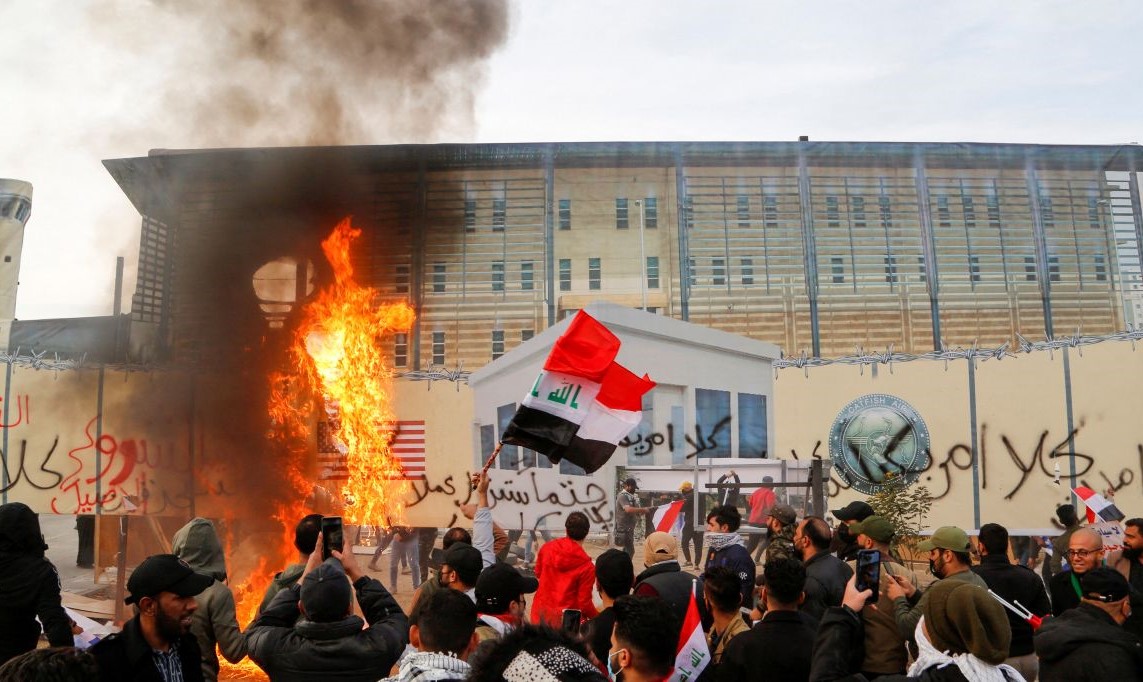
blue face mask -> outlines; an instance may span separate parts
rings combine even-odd
[[[607,658],[607,670],[609,679],[613,681],[617,680],[622,669],[616,670],[612,668],[612,659],[618,654],[626,649],[621,649],[617,651],[609,654]]]

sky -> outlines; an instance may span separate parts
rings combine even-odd
[[[139,216],[101,164],[102,159],[145,156],[150,149],[338,143],[503,142],[621,140],[797,140],[952,141],[1083,144],[1143,142],[1143,40],[1143,6],[1133,0],[1072,2],[722,1],[473,0],[422,3],[417,0],[332,0],[317,7],[376,5],[376,13],[339,20],[280,9],[311,4],[303,0],[205,0],[185,5],[164,0],[6,0],[0,8],[0,176],[32,181],[35,194],[23,250],[16,317],[24,319],[110,314],[116,256],[127,259],[126,302],[131,299],[138,245]],[[293,106],[299,92],[321,94],[311,108]],[[249,26],[257,26],[257,51],[242,51]],[[449,13],[419,22],[429,5]],[[468,17],[469,7],[492,8]],[[454,54],[446,41],[464,42]]]

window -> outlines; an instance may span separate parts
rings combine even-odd
[[[465,200],[464,205],[464,226],[466,232],[474,232],[476,228],[476,200]]]
[[[589,258],[588,266],[589,284],[589,290],[601,290],[601,262],[600,258]]]
[[[764,227],[767,229],[776,229],[778,226],[778,206],[776,197],[766,196],[764,199]]]
[[[629,225],[628,204],[628,198],[616,198],[615,202],[616,224],[616,229],[628,229]]]
[[[1035,260],[1033,256],[1025,256],[1025,277],[1026,281],[1037,281]]]
[[[533,269],[533,263],[529,261],[521,262],[521,271],[520,276],[521,286],[521,290],[534,290]]]
[[[750,225],[750,205],[749,196],[744,194],[739,194],[737,197],[737,213],[738,227],[747,229]]]
[[[520,462],[520,446],[504,444],[501,448],[499,456],[499,468],[506,470],[518,470]],[[517,411],[515,404],[511,403],[497,407],[497,413],[498,431],[502,440],[505,430]]]
[[[1054,212],[1052,204],[1052,200],[1050,197],[1041,195],[1040,197],[1041,215],[1042,222],[1045,229],[1050,229],[1054,227]]]
[[[443,365],[445,361],[445,332],[432,332],[432,361],[433,365]]]
[[[504,291],[504,261],[492,262],[492,291]]]
[[[831,259],[832,283],[845,283],[843,258],[839,256],[833,256]]]
[[[443,263],[434,263],[433,268],[433,289],[434,293],[441,293],[445,291],[446,287],[446,265]]]
[[[766,396],[757,394],[738,393],[738,458],[766,458],[768,447],[766,411]]]
[[[1100,217],[1099,204],[1097,197],[1089,197],[1087,201],[1088,205],[1088,214],[1089,226],[1093,229],[1102,229]]]
[[[646,257],[646,286],[650,289],[658,289],[660,286],[659,271],[659,257]]]
[[[493,330],[491,333],[491,341],[492,359],[495,360],[502,356],[504,352],[504,330]]]
[[[965,226],[968,228],[976,228],[976,219],[974,203],[974,198],[971,196],[962,196],[962,203]]]
[[[397,265],[396,268],[395,289],[396,293],[408,293],[409,289],[409,265]]]
[[[827,226],[830,228],[838,228],[840,225],[838,196],[826,196],[826,208]]]
[[[969,259],[969,265],[970,281],[975,282],[981,282],[981,272],[979,259],[979,255],[972,255]]]
[[[939,227],[946,228],[951,227],[951,214],[949,204],[949,200],[947,196],[937,196],[937,210]]]
[[[712,284],[716,286],[721,286],[726,284],[726,276],[725,260],[721,258],[712,259]]]
[[[850,198],[853,226],[860,229],[867,227],[865,208],[865,199],[859,196],[855,196]]]
[[[559,291],[571,291],[571,259],[560,259],[558,264],[559,276]]]
[[[493,231],[504,231],[506,223],[506,199],[493,199]]]
[[[1000,229],[1001,225],[1001,215],[998,195],[993,192],[988,195],[986,199],[988,219],[990,227],[994,229]]]
[[[695,430],[703,436],[699,439],[706,447],[696,453],[698,457],[731,457],[730,442],[730,393],[726,391],[695,388]]]
[[[560,199],[558,204],[559,208],[558,209],[559,229],[564,230],[571,230],[571,199]]]
[[[741,283],[744,285],[754,285],[754,274],[752,262],[752,258],[742,258],[740,263],[741,269]]]
[[[646,197],[645,202],[644,227],[648,229],[657,229],[657,197]]]
[[[884,258],[885,270],[885,279],[887,283],[898,283],[897,261],[896,256],[887,256]]]
[[[1094,254],[1094,269],[1096,281],[1106,281],[1107,279],[1106,262],[1104,254]]]
[[[406,367],[408,360],[408,335],[403,333],[394,335],[394,367]]]
[[[695,258],[691,257],[688,260],[688,268],[687,273],[688,281],[688,285],[692,287],[696,286],[696,263]]]
[[[884,228],[892,228],[891,198],[887,196],[883,195],[878,199],[881,225]]]
[[[521,342],[526,341],[531,339],[534,335],[534,330],[530,329],[525,329],[521,331]]]
[[[923,283],[927,282],[927,274],[926,263],[925,259],[923,255],[917,257],[918,263],[919,281]]]
[[[1049,281],[1054,281],[1058,282],[1061,278],[1060,275],[1059,256],[1048,256],[1048,263]]]

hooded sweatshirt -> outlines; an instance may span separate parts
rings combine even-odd
[[[563,609],[580,609],[582,619],[594,618],[598,613],[592,599],[595,577],[594,563],[579,543],[566,536],[544,544],[537,555],[535,570],[536,577],[539,581],[539,587],[533,599],[532,618],[534,622],[560,628]]]
[[[28,506],[21,503],[0,504],[0,664],[20,654],[35,648],[41,632],[41,625],[35,621],[38,615],[51,646],[70,646],[74,644],[70,620],[61,604],[59,576],[53,564],[43,556],[46,549],[37,516]]]
[[[236,663],[245,657],[247,652],[246,643],[237,623],[233,593],[225,583],[226,574],[223,550],[213,525],[209,520],[199,517],[192,520],[176,532],[172,544],[172,551],[196,571],[213,577],[216,581],[203,592],[195,597],[198,606],[193,615],[191,630],[198,642],[202,653],[202,671],[205,680],[218,680],[219,664],[215,644],[230,663]]]
[[[1119,625],[1105,612],[1097,606],[1082,602],[1078,607],[1066,611],[1056,618],[1046,619],[1034,638],[1035,651],[1040,658],[1040,679],[1046,682],[1085,680],[1098,680],[1130,682],[1143,680],[1143,644]]]

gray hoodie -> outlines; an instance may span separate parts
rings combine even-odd
[[[215,577],[215,582],[195,599],[199,605],[193,615],[191,630],[198,641],[203,656],[202,667],[204,680],[216,681],[219,673],[219,663],[216,651],[216,643],[223,656],[233,664],[245,658],[247,652],[246,643],[237,623],[233,593],[225,583],[226,578],[225,561],[222,547],[212,522],[198,516],[176,532],[172,544],[172,551],[198,572]]]

